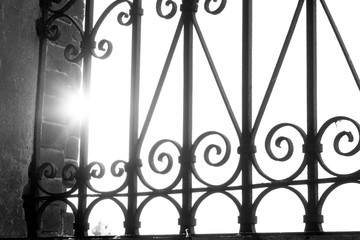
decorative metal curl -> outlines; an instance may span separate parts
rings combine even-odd
[[[105,59],[109,57],[111,55],[113,47],[112,43],[109,40],[103,39],[97,45],[98,50],[102,51],[103,53],[102,55],[98,55],[94,50],[94,48],[91,48],[91,52],[93,56],[99,59]]]
[[[59,39],[61,35],[61,31],[60,31],[58,26],[54,24],[56,20],[61,18],[69,20],[75,27],[76,29],[80,34],[82,41],[84,41],[84,33],[81,26],[80,25],[75,19],[68,15],[63,13],[64,12],[60,12],[52,15],[44,24],[45,29],[43,30],[45,37],[51,41],[55,41]],[[81,50],[79,46],[72,45],[74,44],[69,44],[65,49],[64,54],[65,58],[69,61],[74,62],[76,62],[80,61],[83,57],[82,48]]]
[[[155,154],[157,150],[162,144],[166,143],[170,143],[174,145],[177,149],[179,152],[179,156],[181,152],[181,145],[175,141],[167,139],[163,139],[163,140],[158,141],[151,149],[149,153],[149,163],[150,167],[155,173],[162,174],[166,174],[170,172],[173,166],[173,157],[168,153],[163,152],[158,155],[158,161],[163,162],[166,157],[167,160],[167,165],[165,169],[163,170],[159,170],[155,165]]]
[[[131,25],[132,21],[132,15],[129,14],[124,12],[120,12],[118,15],[117,20],[118,21],[120,25],[127,26]],[[127,19],[127,21],[123,21],[126,19]],[[131,5],[130,1],[129,4]]]
[[[221,1],[219,7],[214,10],[210,10],[210,4],[214,2],[217,2],[218,0],[206,0],[204,6],[204,7],[206,11],[207,12],[211,14],[216,15],[222,12],[226,6],[227,0],[220,0]]]
[[[111,174],[115,177],[120,177],[125,173],[125,169],[123,168],[121,168],[117,165],[122,164],[126,165],[127,163],[126,161],[122,160],[117,160],[113,162],[111,166]]]
[[[98,162],[91,162],[86,168],[86,173],[89,174],[88,177],[89,180],[91,177],[96,178],[102,178],[105,174],[105,167],[102,163]],[[95,166],[98,166],[100,169],[100,171],[95,169],[91,169]]]
[[[291,139],[287,137],[283,136],[278,137],[275,141],[275,145],[279,148],[281,148],[282,142],[286,142],[288,149],[287,153],[282,157],[276,157],[271,148],[271,141],[273,138],[275,133],[280,129],[284,127],[291,127],[298,131],[299,133],[302,137],[305,143],[306,138],[306,134],[301,128],[296,125],[288,123],[282,123],[272,128],[268,134],[265,141],[265,147],[266,151],[270,157],[272,159],[276,161],[283,162],[287,161],[288,160],[292,157],[294,150],[293,143]]]
[[[72,163],[68,163],[63,167],[62,174],[63,181],[70,181],[68,182],[75,180],[76,175],[79,169],[79,168],[76,164]]]
[[[68,44],[70,45],[67,45],[64,51],[64,56],[68,61],[73,62],[79,62],[83,57],[84,56],[82,50],[81,52],[80,48],[72,44]]]
[[[360,138],[358,141],[357,145],[351,150],[347,152],[343,152],[340,148],[340,142],[344,137],[348,137],[348,142],[353,142],[354,140],[353,134],[350,132],[343,131],[339,133],[338,133],[335,138],[333,144],[335,152],[340,155],[345,156],[352,156],[359,152],[360,148]],[[351,122],[356,128],[358,132],[359,137],[360,135],[360,127],[359,123],[352,119],[348,117],[343,116],[339,116],[330,119],[324,123],[322,127],[320,129],[318,135],[318,143],[320,143],[323,135],[330,125],[334,123],[335,124],[338,122],[342,121],[342,120]]]
[[[56,25],[50,25],[50,27],[49,25],[45,31],[44,31],[46,38],[50,40],[51,41],[57,41],[55,40],[59,39],[60,35],[61,35],[61,31],[60,31],[58,26]]]
[[[165,4],[168,8],[169,6],[171,7],[171,11],[167,14],[164,14],[162,10],[163,0],[157,0],[156,6],[156,10],[159,16],[166,19],[170,19],[175,16],[175,15],[177,11],[177,4],[172,0],[167,0],[165,3]]]
[[[39,179],[42,179],[42,175],[43,176],[46,178],[50,178],[52,179],[56,177],[58,169],[57,168],[54,164],[47,162],[45,162],[39,167],[37,171],[37,175]]]
[[[71,8],[71,6],[75,4],[76,0],[43,0],[43,3],[44,1],[46,5],[47,3],[47,8],[50,12],[55,13],[63,13],[67,11],[67,10]],[[50,7],[54,6],[54,3],[58,5],[62,3],[60,2],[66,2],[64,1],[68,1],[67,3],[60,8],[58,9],[53,9]]]
[[[204,158],[206,163],[211,166],[216,167],[218,167],[224,165],[229,159],[231,150],[231,146],[230,142],[226,136],[218,132],[214,131],[210,131],[205,133],[204,133],[197,138],[193,145],[192,150],[192,155],[195,155],[195,152],[201,141],[205,139],[207,137],[212,135],[216,135],[220,136],[223,140],[225,144],[225,151],[224,155],[221,160],[215,163],[213,163],[210,159],[210,153],[213,149],[215,150],[217,155],[219,155],[222,153],[222,149],[219,145],[213,144],[208,145],[205,149],[204,154]]]
[[[89,45],[90,43],[91,54],[95,57],[101,59],[105,59],[111,55],[113,47],[112,48],[112,43],[108,40],[105,39],[101,40],[97,45],[99,51],[105,52],[101,55],[97,54],[95,51],[96,44],[95,43],[95,38],[100,27],[104,21],[105,19],[114,8],[120,4],[125,3],[127,3],[130,7],[131,10],[133,7],[133,3],[127,0],[117,0],[108,6],[101,15],[97,21],[91,33],[90,38]],[[132,22],[132,18],[131,14],[123,12],[119,12],[117,19],[120,25],[129,26]],[[127,18],[128,19],[127,21],[123,20]]]

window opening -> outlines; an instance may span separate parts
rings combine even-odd
[[[100,1],[86,0],[84,23],[72,17],[70,13],[79,0],[40,1],[43,12],[40,37],[43,43],[57,43],[64,33],[59,31],[59,22],[65,21],[79,33],[80,45],[69,44],[65,49],[65,58],[71,62],[82,63],[82,95],[86,102],[86,117],[82,118],[80,149],[78,163],[71,162],[58,169],[52,163],[35,160],[32,178],[33,196],[25,198],[30,236],[38,236],[43,216],[53,202],[63,203],[74,216],[74,236],[85,236],[102,232],[106,235],[180,234],[188,237],[195,234],[224,233],[237,234],[271,231],[321,232],[335,230],[344,231],[357,230],[344,227],[333,228],[335,216],[327,224],[323,218],[334,213],[330,206],[343,203],[332,203],[341,190],[358,197],[347,188],[357,189],[359,174],[356,159],[360,148],[358,115],[352,103],[358,102],[360,82],[356,70],[358,46],[354,32],[346,30],[347,24],[355,22],[343,15],[344,7],[335,0],[266,0],[222,1],[200,0],[164,1],[118,0]],[[43,180],[56,178],[68,184],[65,190],[55,193],[45,189]],[[285,223],[270,228],[268,218],[279,213],[278,222],[284,221],[288,212],[293,211],[295,225],[287,227]],[[113,205],[117,226],[101,221],[101,213],[108,210],[107,205]],[[163,224],[172,223],[171,227],[151,226],[158,216]],[[221,228],[221,222],[233,222],[230,228]],[[355,1],[349,1],[352,10],[360,4]]]

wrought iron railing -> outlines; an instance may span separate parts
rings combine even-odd
[[[253,32],[252,0],[242,1],[242,38],[242,74],[242,78],[234,81],[242,81],[241,103],[241,113],[234,110],[223,85],[197,18],[198,8],[203,7],[206,14],[220,15],[227,5],[227,0],[216,1],[206,0],[156,1],[156,10],[159,17],[174,21],[176,14],[180,12],[177,26],[153,97],[142,127],[139,123],[139,102],[141,98],[139,90],[142,79],[140,75],[141,45],[141,21],[144,13],[141,0],[117,0],[110,4],[95,23],[93,18],[94,0],[86,0],[85,19],[84,27],[67,13],[77,0],[41,0],[43,10],[42,25],[45,30],[42,41],[56,41],[60,33],[56,24],[58,19],[64,19],[71,22],[81,35],[81,46],[68,45],[65,50],[65,58],[72,62],[83,61],[83,75],[82,90],[86,95],[90,90],[92,58],[107,59],[111,54],[113,43],[107,40],[95,41],[98,31],[107,15],[118,5],[127,5],[129,12],[119,12],[118,23],[132,28],[131,65],[131,92],[129,149],[129,157],[127,161],[119,160],[111,164],[111,175],[122,180],[122,184],[114,190],[108,191],[99,190],[92,185],[91,179],[101,179],[105,174],[105,168],[102,162],[88,162],[88,119],[82,121],[80,153],[78,165],[72,163],[64,166],[62,170],[62,181],[71,183],[66,191],[58,193],[49,192],[43,185],[41,180],[55,178],[58,170],[50,163],[42,163],[34,162],[32,180],[34,196],[26,197],[29,229],[36,229],[28,234],[35,236],[41,224],[42,214],[51,203],[59,201],[65,203],[75,216],[74,229],[74,236],[86,236],[88,232],[88,218],[93,208],[102,200],[111,200],[120,208],[125,219],[124,226],[126,235],[139,235],[141,214],[150,201],[158,197],[163,198],[173,205],[178,214],[180,228],[178,234],[186,236],[196,233],[196,216],[198,209],[208,197],[214,194],[222,194],[234,204],[238,212],[239,233],[254,233],[257,220],[257,209],[267,195],[278,189],[284,189],[294,194],[300,201],[303,207],[305,232],[322,232],[323,215],[322,208],[328,197],[336,188],[344,184],[359,182],[359,169],[347,174],[340,174],[328,166],[323,156],[323,139],[328,129],[341,121],[351,123],[354,130],[360,133],[360,125],[356,120],[346,116],[334,116],[318,127],[317,88],[317,11],[324,10],[350,69],[356,84],[360,88],[360,81],[346,47],[325,0],[299,0],[261,105],[253,120],[252,68]],[[285,162],[293,157],[295,148],[302,148],[303,156],[298,168],[290,176],[280,179],[271,176],[262,168],[255,144],[259,128],[271,97],[300,16],[306,12],[306,129],[292,123],[279,123],[268,132],[264,144],[268,157],[277,162]],[[231,142],[227,136],[221,132],[210,130],[198,136],[193,136],[193,82],[193,72],[194,36],[198,37],[230,120],[238,142]],[[177,46],[183,34],[183,96],[182,143],[169,139],[160,140],[154,144],[150,151],[148,159],[143,159],[141,151]],[[238,146],[239,160],[225,182],[215,184],[202,177],[197,166],[197,159],[203,157],[206,163],[214,168],[221,167],[234,157],[231,153],[232,146]],[[340,131],[333,140],[333,147],[338,156],[356,156],[360,148],[360,140],[350,131]],[[149,170],[160,175],[166,175],[174,168],[176,156],[180,161],[177,176],[163,188],[155,188],[143,173],[143,162],[148,162]],[[285,128],[297,133],[302,142],[299,146],[289,137],[277,133]],[[207,138],[216,136],[222,141],[222,148],[219,143],[209,143],[200,155],[198,148]],[[343,151],[339,144],[347,138],[348,142],[359,141],[351,150]],[[159,148],[167,144],[177,151],[177,156],[164,152],[158,154]],[[274,151],[273,144],[280,148],[287,149],[281,158]],[[159,161],[167,161],[167,166],[159,170],[155,161],[156,155]],[[221,158],[216,163],[210,158],[214,152]],[[253,172],[262,177],[263,181],[255,182]],[[328,177],[319,177],[320,170],[327,173]],[[306,192],[298,190],[296,186],[306,186]],[[318,192],[321,184],[328,187],[322,192]],[[236,115],[241,115],[241,124],[236,120]],[[145,186],[146,191],[140,190],[139,184]],[[194,181],[199,182],[202,187],[194,186]],[[254,190],[260,191],[259,195],[254,196]],[[226,27],[233,28],[229,22]],[[194,198],[195,193],[201,196]],[[174,196],[182,196],[180,200]]]

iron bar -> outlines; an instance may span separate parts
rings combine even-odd
[[[141,36],[141,28],[142,4],[142,0],[134,0],[131,11],[132,25],[132,54],[131,77],[130,121],[129,144],[129,163],[127,168],[128,188],[129,195],[128,200],[128,209],[125,222],[125,233],[128,235],[138,235],[140,224],[135,217],[136,216],[137,202],[136,191],[137,193],[137,173],[138,161],[136,148],[138,139],[139,105],[139,95],[140,73],[140,58]]]
[[[339,177],[323,178],[312,181],[306,179],[304,180],[280,181],[276,181],[264,183],[258,183],[248,186],[253,189],[263,189],[268,188],[275,189],[282,188],[288,186],[298,186],[310,184],[324,184],[339,183],[343,184],[348,183],[360,183],[359,177],[349,177],[345,176],[343,177]],[[245,189],[243,185],[239,185],[237,186],[232,186],[222,187],[224,186],[216,187],[204,187],[192,188],[191,191],[193,193],[216,192],[225,191],[233,191]],[[154,191],[149,191],[137,192],[135,196],[158,196],[176,194],[182,194],[184,190],[180,189],[168,189],[170,190]],[[94,194],[88,193],[86,197],[93,198],[121,197],[127,198],[130,195],[127,193],[106,193]],[[59,199],[59,196],[46,196],[35,198],[41,201]],[[79,194],[74,194],[67,197],[68,199],[73,198],[75,199],[79,197]],[[30,198],[30,201],[36,199],[34,198]]]
[[[193,107],[193,16],[197,9],[197,0],[183,0],[181,5],[182,17],[184,26],[183,39],[184,37],[183,62],[183,116],[183,141],[182,150],[180,158],[182,181],[182,189],[184,190],[182,196],[182,204],[181,215],[179,221],[180,229],[180,233],[184,233],[189,232],[193,233],[194,231],[195,220],[191,217],[192,205],[192,193],[187,190],[192,189],[192,181],[191,164],[193,160],[193,157],[191,153],[192,145],[192,127],[193,113],[192,115]]]
[[[251,141],[252,121],[252,0],[244,0],[243,5],[242,54],[242,134],[240,137],[240,145],[239,149],[242,174],[242,183],[243,187],[242,194],[242,206],[239,218],[240,228],[241,233],[255,232],[255,228],[256,218],[253,214],[252,209],[252,188],[250,187],[252,184],[252,155],[255,149]]]
[[[79,194],[78,203],[78,210],[75,217],[75,221],[74,226],[75,236],[87,236],[87,232],[89,227],[87,221],[85,218],[85,214],[87,206],[87,196],[86,175],[87,177],[86,169],[88,162],[89,134],[89,125],[88,112],[85,112],[85,117],[83,117],[81,124],[80,136],[81,142],[80,140],[79,168],[79,172],[77,180],[79,188],[78,190]],[[94,4],[93,0],[86,0],[85,9],[85,14],[84,37],[82,44],[82,50],[84,55],[83,62],[82,90],[82,95],[85,100],[84,100],[87,104],[89,100],[90,89],[91,85],[91,77],[92,57],[91,53],[92,43],[89,41],[91,34],[93,26],[93,18]]]
[[[316,6],[317,0],[307,0],[306,9],[306,19],[307,59],[307,136],[304,148],[305,156],[308,168],[308,180],[313,181],[317,181],[318,177],[318,163],[317,154],[320,149],[317,145],[316,137],[317,135],[317,39],[316,30],[317,26],[316,15]],[[318,184],[308,184],[308,203],[304,220],[306,224],[305,231],[310,232],[318,232],[322,231],[321,222],[322,224],[322,217],[318,211]]]

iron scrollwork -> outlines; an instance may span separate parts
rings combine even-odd
[[[225,165],[229,161],[231,153],[231,144],[228,138],[224,134],[214,131],[210,131],[202,134],[195,140],[192,146],[191,151],[191,156],[193,156],[192,169],[195,178],[199,181],[207,186],[215,186],[208,182],[200,176],[196,168],[196,158],[197,160],[196,152],[203,141],[207,138],[211,136],[216,136],[220,138],[223,143],[223,148],[218,144],[210,143],[204,148],[203,157],[206,164],[212,167],[220,167]],[[221,184],[221,186],[226,186],[230,184],[234,181],[238,175],[240,171],[240,164],[238,164],[233,175],[229,177],[229,178],[226,182]],[[217,161],[212,160],[210,156],[214,156],[219,156]]]
[[[164,0],[157,0],[156,5],[156,10],[159,16],[166,19],[170,19],[175,16],[175,15],[177,11],[177,4],[172,0],[166,0],[165,4],[166,6],[171,8],[170,12],[166,14],[163,13],[162,8],[162,7]]]
[[[90,38],[89,42],[91,43],[95,43],[95,39],[98,31],[100,27],[103,23],[105,19],[114,8],[120,4],[124,3],[128,4],[130,9],[132,9],[132,2],[131,2],[127,0],[118,0],[109,5],[104,11],[99,18],[96,23],[90,35]],[[92,45],[91,50],[91,52],[94,57],[101,59],[105,59],[109,57],[111,55],[113,47],[112,43],[108,40],[104,39],[101,39],[97,45],[98,49],[104,53],[101,55],[98,55],[95,51],[95,49]],[[124,12],[120,12],[118,15],[117,19],[120,25],[127,26],[131,25],[132,21],[132,15],[129,13]]]
[[[211,144],[206,147],[203,154],[206,163],[211,166],[216,167],[222,166],[223,165],[229,160],[231,149],[231,145],[229,139],[224,135],[218,132],[212,131],[204,133],[197,138],[193,145],[192,150],[192,155],[195,155],[195,152],[200,143],[206,138],[212,135],[216,135],[218,136],[224,141],[225,145],[225,152],[219,162],[212,162],[210,159],[210,153],[213,149],[214,150],[216,151],[216,155],[220,155],[222,152],[222,150],[220,146],[216,144]]]
[[[290,185],[297,184],[311,187],[324,179],[296,179],[311,162],[320,165],[337,179],[325,179],[330,183],[335,183],[326,190],[319,202],[319,214],[326,198],[334,189],[342,184],[335,181],[356,176],[345,183],[358,182],[360,170],[345,176],[334,172],[324,163],[320,149],[322,138],[331,125],[341,121],[349,121],[355,128],[360,137],[360,124],[354,120],[347,117],[335,117],[325,122],[316,135],[316,145],[312,146],[305,131],[295,124],[287,123],[278,124],[270,130],[265,139],[265,149],[269,158],[277,162],[283,163],[293,159],[296,148],[295,141],[290,137],[283,135],[276,137],[283,128],[289,128],[297,134],[303,142],[303,152],[305,156],[311,151],[316,150],[316,154],[311,155],[312,159],[303,159],[296,171],[291,176],[281,180],[275,179],[266,174],[261,168],[255,157],[255,150],[246,148],[254,145],[254,139],[282,64],[304,2],[299,0],[290,28],[259,114],[253,127],[249,132],[250,137],[245,140],[244,152],[239,147],[240,160],[233,173],[226,182],[220,185],[214,185],[204,180],[196,167],[196,157],[201,157],[208,166],[218,169],[228,163],[231,155],[231,144],[229,140],[224,134],[214,131],[202,133],[192,144],[192,135],[186,139],[190,139],[184,148],[176,141],[167,139],[160,140],[151,147],[148,157],[149,170],[161,177],[176,171],[175,159],[179,156],[180,168],[173,181],[169,182],[165,188],[158,189],[152,186],[144,176],[142,165],[139,159],[141,146],[153,113],[174,52],[181,33],[182,28],[194,27],[209,63],[224,102],[234,126],[237,136],[242,139],[241,131],[226,95],[195,16],[199,0],[182,0],[183,5],[180,10],[187,13],[181,16],[159,83],[158,89],[145,122],[143,131],[135,144],[136,152],[129,162],[122,160],[115,160],[110,167],[110,172],[113,177],[125,177],[124,182],[117,189],[107,192],[96,189],[90,182],[94,179],[102,179],[105,175],[105,165],[100,162],[91,162],[81,169],[75,164],[71,163],[64,166],[60,175],[56,166],[51,163],[44,163],[37,170],[38,188],[47,196],[40,200],[41,205],[37,216],[40,220],[42,214],[50,204],[60,200],[71,207],[73,214],[77,216],[79,212],[84,213],[85,219],[76,219],[76,222],[87,222],[91,212],[98,203],[104,200],[114,201],[121,209],[128,225],[138,223],[142,212],[149,202],[158,197],[168,200],[176,209],[179,215],[180,225],[193,224],[197,209],[211,195],[217,193],[222,194],[233,201],[239,211],[239,225],[254,220],[258,206],[269,193],[282,188],[289,191],[298,197],[303,205],[306,215],[307,207],[310,203],[306,199],[304,194]],[[136,1],[120,0],[114,0],[102,13],[92,29],[86,34],[83,30],[81,24],[66,13],[77,0],[43,0],[42,2],[51,16],[44,21],[44,36],[51,41],[55,41],[60,38],[61,34],[60,28],[57,24],[57,20],[61,18],[71,23],[80,35],[80,47],[70,43],[66,46],[64,54],[66,59],[72,62],[78,62],[86,55],[90,55],[96,58],[105,59],[111,55],[114,46],[108,39],[102,39],[97,43],[95,39],[99,30],[110,13],[120,4],[128,4],[130,12],[120,12],[117,16],[117,20],[120,25],[128,26],[135,22],[134,14],[142,14],[133,6]],[[343,151],[341,144],[344,140],[350,143],[357,139],[352,131],[342,131],[337,133],[333,141],[333,148],[338,155],[347,157],[356,155],[360,150],[360,138],[351,150]],[[170,19],[174,17],[179,9],[176,0],[156,0],[156,14],[165,19]],[[54,179],[61,176],[63,181],[72,184],[69,191],[59,193],[48,191],[42,184],[43,179]],[[69,197],[90,196],[83,193],[72,194],[81,189],[79,185],[93,192],[96,199],[91,202],[83,209],[78,210],[75,205],[68,200]],[[227,0],[203,0],[205,12],[214,15],[220,14],[226,8]],[[244,175],[248,174],[244,162],[248,163],[248,170],[253,168],[269,182],[265,183],[254,183],[250,172],[247,183]],[[181,187],[179,182],[186,182],[187,177],[195,179],[206,187],[196,188],[188,182],[186,187]],[[232,190],[242,191],[242,197],[251,192],[247,201],[240,202],[239,197],[233,194]],[[172,196],[176,193],[187,195],[187,199],[183,198],[183,205],[187,205],[188,209],[183,206]],[[138,181],[148,188],[149,192],[138,192],[137,185]],[[253,202],[252,192],[255,188],[263,189]],[[221,140],[221,144],[206,141],[208,137],[216,137]],[[242,215],[244,208],[248,208],[252,211],[249,219]],[[280,149],[285,149],[285,154],[277,156],[274,146]],[[131,199],[136,201],[139,196],[144,197],[140,203],[131,205]],[[172,147],[174,151],[161,151],[164,145]],[[191,199],[191,194],[197,192],[201,195],[196,199]],[[119,198],[125,196],[128,201],[127,207]],[[242,176],[242,182],[238,185],[231,185]],[[125,188],[131,189],[127,194],[122,192]],[[183,20],[187,17],[192,18],[189,22]],[[158,163],[163,164],[163,168],[158,167]],[[190,159],[182,159],[183,155]],[[165,13],[164,7],[169,8]],[[184,172],[189,175],[183,177]],[[240,174],[242,166],[244,171]]]
[[[178,9],[178,7],[175,1],[171,0],[166,0],[165,4],[163,0],[157,0],[156,5],[156,10],[159,16],[165,19],[169,19],[173,18],[176,14]],[[219,1],[217,0],[206,0],[204,3],[204,8],[207,13],[214,15],[216,15],[222,12],[226,6],[227,0],[220,0],[220,4],[219,2],[218,5],[215,9],[212,9],[211,5]],[[163,5],[164,5],[168,8],[170,8],[170,12],[169,10],[168,13],[164,13],[163,9]],[[193,3],[196,4],[200,0],[193,0]]]
[[[117,0],[109,5],[100,16],[91,32],[86,35],[85,34],[80,23],[71,16],[66,13],[77,0],[70,0],[63,6],[58,9],[52,8],[53,4],[52,3],[60,4],[63,0],[52,0],[45,6],[52,15],[43,23],[44,29],[42,30],[45,37],[51,41],[55,41],[59,39],[61,35],[61,32],[58,25],[56,24],[56,20],[61,19],[65,19],[71,22],[75,26],[76,30],[80,35],[80,46],[76,46],[73,44],[68,44],[65,48],[64,55],[67,60],[71,62],[78,62],[84,58],[85,54],[89,53],[93,56],[100,59],[107,59],[111,54],[113,46],[109,40],[103,39],[96,43],[95,39],[98,31],[103,22],[110,12],[117,6],[123,3],[127,3],[130,9],[130,13],[122,12],[119,13],[117,19],[120,25],[127,26],[131,25],[132,21],[131,11],[133,3],[127,0]],[[101,55],[95,52],[96,48],[103,53]]]
[[[325,122],[320,129],[317,138],[317,144],[320,145],[323,139],[324,134],[329,128],[332,125],[342,121],[351,123],[357,131],[357,135],[359,136],[357,141],[358,141],[352,149],[348,151],[343,151],[340,146],[340,143],[343,139],[349,143],[354,143],[354,134],[350,131],[342,131],[337,133],[333,141],[333,147],[336,153],[341,156],[350,157],[356,155],[360,150],[360,124],[354,120],[348,117],[342,116],[337,116],[339,117],[334,117]],[[321,152],[319,155],[319,162],[324,169],[329,173],[335,176],[342,176],[342,174],[339,174],[333,171],[327,166],[322,157]],[[350,175],[356,175],[360,173],[360,170],[357,170]]]
[[[173,140],[168,139],[164,139],[155,143],[151,149],[149,153],[148,162],[149,162],[149,166],[152,171],[157,174],[164,175],[169,174],[173,168],[174,161],[174,157],[171,153],[163,151],[159,153],[158,152],[161,146],[163,146],[166,144],[170,144],[175,148],[178,153],[178,159],[181,154],[182,148],[180,144]],[[138,174],[140,179],[144,185],[153,190],[156,191],[158,190],[149,183],[144,176],[141,170],[141,168],[138,168]],[[162,190],[166,189],[168,190],[173,188],[179,183],[180,179],[180,172],[179,172],[176,177],[174,181],[168,186]],[[159,169],[156,165],[156,163],[155,159],[156,159],[163,164],[165,159],[166,161],[165,166],[163,169]]]
[[[106,172],[104,163],[98,162],[91,162],[85,167],[86,183],[87,187],[92,191],[98,193],[113,193],[122,191],[127,185],[125,184],[127,184],[126,180],[118,187],[116,189],[109,191],[102,191],[97,189],[91,184],[91,180],[92,178],[97,179],[101,179],[105,176]],[[126,171],[127,162],[123,160],[116,160],[111,164],[110,168],[110,172],[113,177],[116,177],[118,178],[123,177]]]
[[[305,132],[299,127],[293,124],[288,123],[284,123],[278,125],[271,129],[266,138],[265,143],[265,147],[268,154],[273,160],[281,162],[284,162],[288,160],[292,157],[294,150],[293,142],[290,138],[283,136],[278,137],[275,141],[275,146],[279,148],[281,148],[282,142],[286,142],[288,149],[287,153],[282,157],[276,157],[271,148],[271,141],[273,138],[275,133],[280,129],[284,127],[291,127],[295,129],[301,136],[305,143],[306,136]]]
[[[77,172],[78,174],[79,169],[78,165],[73,163],[67,163],[63,168],[62,173],[62,177],[63,181],[68,182],[72,182],[76,180]]]
[[[70,194],[75,192],[77,189],[77,183],[78,171],[79,169],[77,165],[72,163],[67,163],[62,169],[61,175],[62,177],[62,181],[68,186],[70,186],[70,189],[66,191],[56,192],[51,191],[47,189],[48,188],[43,185],[43,180],[47,180],[48,179],[52,180],[56,178],[58,174],[58,169],[55,164],[48,162],[46,162],[37,168],[37,180],[38,178],[37,184],[39,188],[43,193],[54,196],[66,196]]]
[[[265,141],[265,149],[269,157],[273,160],[279,162],[285,162],[289,160],[293,157],[294,151],[294,147],[293,140],[286,136],[280,136],[275,139],[274,143],[276,147],[284,149],[283,143],[286,143],[287,147],[287,151],[284,155],[280,157],[275,155],[272,146],[272,142],[276,133],[282,128],[289,127],[295,130],[300,136],[303,142],[303,147],[306,141],[306,133],[298,126],[294,124],[288,123],[281,123],[272,128],[267,135]],[[293,180],[302,172],[306,165],[305,159],[303,159],[301,164],[299,168],[291,175],[283,180],[284,181]],[[275,181],[275,179],[271,177],[262,170],[254,155],[254,166],[261,176],[270,181]]]
[[[125,168],[127,164],[127,162],[123,160],[117,160],[113,162],[111,166],[111,174],[115,177],[122,177],[125,172]],[[120,164],[121,166],[121,164],[125,166],[123,167],[119,167]]]
[[[167,165],[165,169],[164,170],[160,170],[156,167],[155,162],[155,153],[156,151],[162,144],[167,143],[171,143],[176,147],[179,152],[180,155],[181,151],[181,147],[180,144],[176,142],[171,140],[166,139],[164,140],[158,141],[152,148],[150,151],[149,156],[149,163],[151,170],[159,174],[165,174],[169,173],[172,168],[173,164],[173,158],[171,155],[171,154],[163,152],[158,155],[158,161],[163,162],[164,158],[168,159],[167,160]]]
[[[213,10],[212,11],[210,5],[213,3],[219,1],[217,0],[206,0],[205,3],[205,8],[206,12],[210,13],[211,14],[216,15],[222,12],[226,6],[227,0],[220,0],[219,6],[215,9]]]

